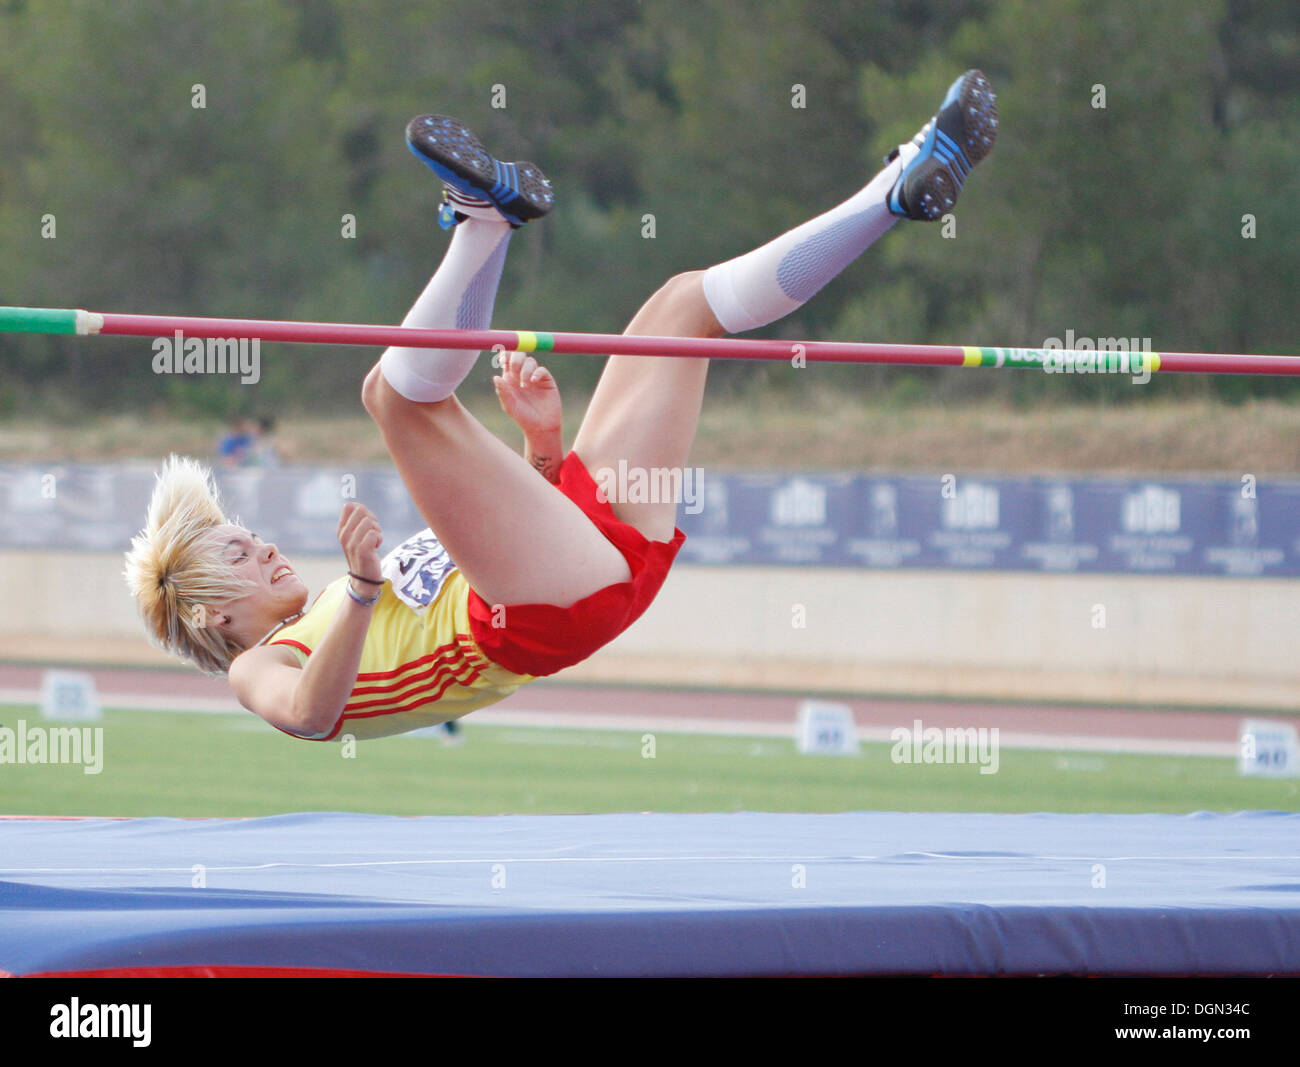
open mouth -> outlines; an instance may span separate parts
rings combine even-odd
[[[275,584],[283,578],[295,575],[293,571],[289,566],[282,566],[273,573],[271,580],[271,584]]]

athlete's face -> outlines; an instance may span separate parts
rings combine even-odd
[[[251,583],[250,593],[237,599],[209,606],[217,616],[216,624],[224,628],[246,647],[257,641],[280,622],[302,610],[308,598],[307,587],[273,543],[263,542],[256,534],[235,525],[223,525],[214,530],[213,547],[240,577]]]

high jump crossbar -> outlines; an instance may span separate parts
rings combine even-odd
[[[83,310],[0,307],[0,332],[56,334],[144,336],[158,338],[203,338],[362,346],[517,351],[530,353],[605,354],[783,361],[814,362],[1039,369],[1047,372],[1142,374],[1146,372],[1203,373],[1245,375],[1300,375],[1300,357],[1293,355],[1264,355],[1083,349],[956,346],[723,338],[687,338],[591,333],[494,330],[430,329],[399,326],[87,312]]]

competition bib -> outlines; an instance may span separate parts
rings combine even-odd
[[[426,529],[403,542],[384,557],[381,563],[381,575],[391,583],[393,591],[405,603],[414,609],[424,608],[434,601],[448,576],[456,570],[456,566],[445,549],[430,530]]]

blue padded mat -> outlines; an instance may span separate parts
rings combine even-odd
[[[238,820],[0,820],[0,969],[15,975],[154,966],[275,966],[477,975],[1090,974],[1300,974],[1300,814],[1259,812],[1191,815],[871,814],[634,814],[565,816],[409,817],[325,813]]]

